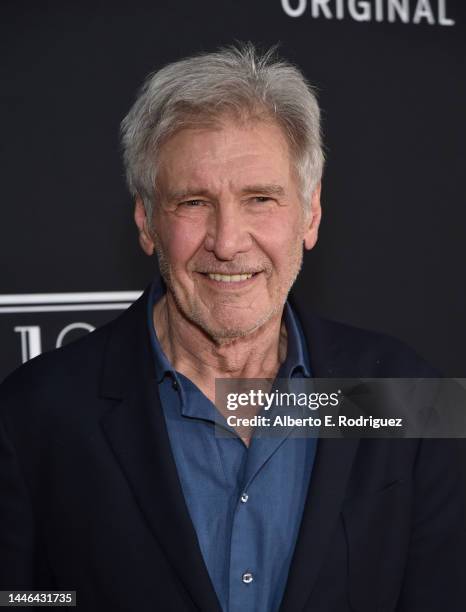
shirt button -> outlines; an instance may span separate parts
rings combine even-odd
[[[253,580],[254,578],[252,573],[250,572],[246,572],[242,575],[242,579],[243,583],[248,584],[250,584]]]
[[[247,493],[243,493],[240,498],[240,500],[242,503],[246,503],[247,502],[249,497]]]
[[[173,379],[172,384],[172,388],[175,390],[179,389],[178,388],[178,383],[176,379]]]

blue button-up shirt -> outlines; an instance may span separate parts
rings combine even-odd
[[[220,437],[215,435],[215,424],[228,428],[224,418],[212,403],[192,381],[174,369],[163,352],[153,325],[153,306],[164,294],[165,289],[162,283],[154,283],[148,303],[148,322],[155,363],[156,379],[171,446],[187,506],[210,578],[224,612],[276,612],[281,603],[300,524],[316,450],[317,438],[298,438],[287,435],[279,437],[252,437],[248,448],[238,436]],[[310,377],[310,368],[305,341],[297,319],[288,302],[283,313],[288,337],[287,355],[279,370],[278,378]]]

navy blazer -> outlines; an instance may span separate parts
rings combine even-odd
[[[117,319],[76,342],[29,361],[0,385],[0,589],[77,590],[78,611],[113,612],[220,612],[184,500],[156,391],[146,320],[147,292]],[[464,573],[466,568],[465,521],[455,441],[438,439],[343,439],[320,439],[300,531],[280,612],[461,612],[465,612]],[[310,349],[312,373],[317,377],[421,377],[434,375],[428,366],[408,349],[391,338],[310,316],[304,304],[294,303]]]

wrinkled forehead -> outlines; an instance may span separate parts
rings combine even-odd
[[[158,191],[162,193],[174,190],[189,190],[199,188],[215,190],[222,189],[238,190],[247,185],[261,184],[276,185],[286,189],[294,178],[292,170],[289,145],[281,127],[274,121],[254,118],[247,121],[237,121],[229,116],[213,123],[191,125],[177,131],[161,147],[158,160]]]

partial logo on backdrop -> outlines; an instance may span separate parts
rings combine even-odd
[[[60,347],[101,326],[129,307],[143,292],[137,291],[110,292],[57,293],[0,295],[0,335],[2,343],[0,354],[0,380],[21,364],[45,351]]]
[[[340,20],[349,19],[361,22],[380,22],[413,24],[415,25],[424,24],[444,26],[452,26],[456,23],[448,11],[447,0],[281,0],[281,5],[285,13],[290,17],[299,17],[306,15],[315,18],[335,19]]]

